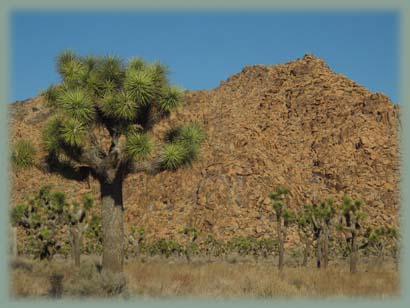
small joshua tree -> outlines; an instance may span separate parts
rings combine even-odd
[[[276,216],[276,222],[279,252],[278,269],[282,271],[284,264],[284,246],[286,239],[288,227],[293,223],[295,218],[295,214],[291,210],[287,208],[287,202],[286,197],[289,193],[289,189],[282,187],[278,187],[275,191],[269,194],[269,196],[272,201],[272,206],[275,212]]]
[[[186,244],[184,248],[184,253],[188,263],[191,262],[192,255],[198,250],[198,245],[197,247],[196,241],[199,235],[199,232],[193,227],[186,227],[182,230],[182,234],[186,237]]]
[[[223,251],[223,243],[216,239],[214,235],[210,233],[209,233],[206,238],[204,242],[205,248],[205,253],[208,257],[208,261],[211,261],[212,256],[213,257],[218,257],[222,255]]]
[[[368,251],[369,251],[377,256],[377,262],[381,264],[383,262],[386,251],[386,242],[387,228],[380,226],[381,227],[369,228],[367,230],[365,235],[367,239],[366,247]]]
[[[397,246],[398,246],[397,242],[398,236],[397,229],[391,226],[380,226],[378,227],[368,228],[364,236],[367,238],[367,242],[364,246],[374,254],[377,255],[378,263],[382,263],[387,252],[389,251],[393,253],[393,257],[397,262]]]
[[[277,241],[276,241],[271,238],[262,238],[257,241],[257,245],[259,253],[261,254],[264,259],[267,259],[269,255],[272,255],[277,248]]]
[[[93,205],[94,199],[92,195],[88,193],[83,196],[82,204],[73,201],[72,205],[67,207],[66,215],[65,216],[69,225],[70,235],[70,241],[72,249],[72,255],[75,267],[80,267],[81,245],[82,247],[83,236],[88,227],[87,217],[89,217],[88,213]]]
[[[358,237],[360,236],[361,226],[363,220],[365,216],[361,210],[361,204],[362,204],[360,200],[353,200],[346,196],[345,196],[341,204],[341,223],[338,230],[342,231],[346,238],[348,244],[350,255],[350,273],[357,273],[357,266],[359,259],[359,248]]]
[[[388,251],[389,249],[392,254],[393,259],[394,258],[396,270],[399,270],[400,256],[402,242],[400,236],[399,230],[396,227],[392,226],[388,226],[387,229],[387,236],[388,246],[387,244]]]
[[[305,205],[302,210],[297,213],[297,217],[296,222],[298,229],[298,234],[301,241],[303,245],[303,257],[302,266],[306,267],[308,263],[309,254],[311,249],[313,235],[312,224],[313,223],[310,214],[310,209],[308,205]]]
[[[317,268],[327,268],[329,257],[329,238],[331,233],[331,229],[336,212],[336,208],[335,207],[332,199],[327,199],[326,201],[319,204],[313,203],[315,204],[307,206],[310,212],[310,216],[309,221],[311,222],[313,229],[314,239],[316,240],[317,258]]]
[[[122,193],[123,183],[128,174],[137,172],[156,173],[165,170],[173,170],[193,162],[198,155],[201,142],[206,138],[199,126],[193,123],[174,129],[164,140],[164,146],[155,145],[149,134],[155,124],[165,117],[181,103],[183,96],[183,91],[171,85],[168,80],[168,69],[160,63],[149,64],[139,58],[130,59],[127,63],[114,56],[98,57],[80,57],[67,50],[58,57],[57,68],[62,80],[59,84],[51,86],[44,94],[45,101],[54,113],[43,130],[43,144],[48,153],[43,170],[58,173],[75,180],[85,180],[90,175],[98,181],[100,186],[102,217],[103,249],[102,263],[103,269],[112,272],[122,272],[124,255],[123,198]]]
[[[130,233],[128,237],[128,243],[131,247],[131,249],[135,254],[135,256],[139,257],[142,251],[143,241],[144,243],[145,237],[145,229],[141,227],[142,228],[138,228],[134,225],[133,224],[130,228]]]

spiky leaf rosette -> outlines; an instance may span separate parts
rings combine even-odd
[[[178,129],[178,134],[176,138],[176,142],[182,145],[186,150],[186,158],[187,162],[190,162],[197,158],[199,152],[200,146],[206,138],[206,134],[197,123],[189,123],[182,126]]]
[[[87,66],[70,51],[65,51],[59,56],[57,66],[59,74],[63,77],[64,82],[69,85],[78,85],[84,82],[85,78],[87,77],[88,71]]]
[[[181,144],[175,143],[171,143],[164,146],[161,156],[161,163],[162,165],[165,169],[174,170],[185,163],[186,159],[186,148]]]
[[[78,88],[73,89],[68,89],[61,91],[61,92],[57,99],[64,113],[70,117],[80,122],[86,123],[91,121],[95,114],[95,110],[92,101],[92,99],[85,89]]]
[[[124,70],[125,72],[125,66],[123,61],[118,57],[111,55],[102,58],[98,63],[96,67],[101,80],[107,81],[108,80],[112,81],[119,86],[123,81],[125,75]]]
[[[63,139],[68,145],[73,146],[81,146],[86,138],[87,130],[86,126],[81,122],[76,119],[72,118],[69,119],[65,121],[64,120],[61,130],[61,135]]]
[[[147,134],[133,133],[128,137],[127,142],[127,146],[126,146],[128,154],[138,160],[139,160],[146,157],[150,155],[153,149],[153,143],[150,139]]]
[[[128,70],[126,76],[124,84],[124,88],[127,93],[132,97],[135,102],[142,106],[147,105],[152,101],[157,94],[158,94],[159,90],[155,83],[154,76],[150,72],[146,71]]]
[[[130,59],[128,64],[128,68],[132,70],[145,70],[148,65],[146,61],[140,57],[134,57]]]
[[[146,68],[147,72],[151,75],[155,84],[158,88],[161,88],[168,85],[168,80],[167,75],[169,74],[169,70],[167,66],[158,62],[156,62]]]
[[[181,88],[177,87],[170,87],[163,91],[164,93],[160,100],[159,99],[158,103],[162,111],[167,112],[169,112],[175,109],[181,104],[184,91]]]

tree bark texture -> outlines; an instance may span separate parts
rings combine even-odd
[[[304,244],[303,259],[302,265],[303,267],[307,267],[308,262],[308,258],[310,247],[309,239],[307,238],[304,239]]]
[[[122,180],[115,179],[111,184],[101,180],[100,182],[102,213],[103,249],[102,265],[104,271],[116,273],[123,271],[124,248],[123,241],[124,238],[123,215]]]
[[[72,226],[70,229],[71,240],[72,254],[72,258],[74,262],[75,267],[80,267],[81,248],[82,236],[81,232],[77,226]]]

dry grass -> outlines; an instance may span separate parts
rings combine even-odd
[[[399,275],[392,264],[386,264],[382,266],[362,265],[360,272],[352,275],[345,264],[331,266],[325,270],[318,270],[314,268],[286,267],[281,274],[270,264],[258,263],[234,263],[216,262],[212,263],[200,262],[189,264],[181,262],[153,261],[142,263],[138,261],[128,262],[125,267],[126,286],[123,277],[107,277],[98,272],[95,265],[96,259],[87,259],[79,271],[74,270],[66,261],[38,262],[26,260],[20,261],[20,266],[14,266],[11,273],[11,292],[13,297],[43,297],[50,296],[50,277],[55,273],[63,275],[63,297],[110,297],[114,296],[131,297],[181,297],[204,298],[314,298],[337,297],[362,297],[383,298],[399,295]]]
[[[348,268],[343,265],[334,266],[324,270],[318,270],[314,268],[285,268],[281,274],[273,266],[264,264],[219,263],[203,264],[167,264],[156,262],[157,263],[134,264],[128,264],[125,271],[128,280],[131,293],[151,297],[186,296],[198,298],[253,298],[288,297],[295,298],[308,297],[312,298],[335,297],[384,297],[397,295],[399,290],[399,277],[392,267],[367,267],[365,271],[352,275],[348,272]]]

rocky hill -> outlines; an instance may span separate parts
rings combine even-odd
[[[211,232],[222,238],[238,235],[262,236],[273,231],[273,218],[267,196],[278,184],[291,188],[291,207],[296,208],[315,198],[322,199],[331,196],[337,199],[345,194],[362,198],[371,222],[377,224],[398,224],[400,167],[399,135],[400,131],[399,110],[385,95],[371,92],[340,74],[334,73],[323,60],[308,54],[302,58],[288,63],[269,66],[258,65],[247,66],[239,73],[222,82],[217,88],[201,91],[187,91],[186,105],[155,129],[154,136],[161,136],[167,128],[180,122],[195,120],[205,128],[208,137],[200,159],[191,169],[187,168],[172,172],[168,171],[154,176],[138,174],[129,177],[125,182],[124,197],[127,225],[133,224],[144,228],[149,236],[164,237],[175,235],[185,226],[193,226],[204,232]],[[50,184],[65,191],[73,198],[82,192],[91,190],[98,196],[98,184],[92,180],[79,183],[32,169],[11,174],[12,180],[11,200],[13,205],[22,200],[24,194],[36,191],[40,184]],[[40,146],[40,130],[50,112],[42,105],[41,96],[11,105],[11,141],[21,137],[29,138]]]

